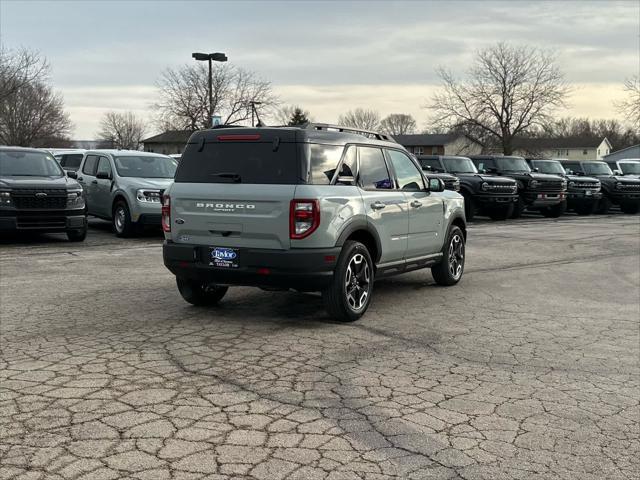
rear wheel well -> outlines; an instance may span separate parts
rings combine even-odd
[[[357,241],[363,244],[367,249],[375,264],[379,261],[379,253],[376,240],[370,232],[366,230],[357,230],[349,235],[348,240],[352,240]]]
[[[454,225],[460,228],[462,232],[466,243],[467,235],[466,226],[464,221],[460,218],[458,217],[453,220],[451,225],[453,226]]]

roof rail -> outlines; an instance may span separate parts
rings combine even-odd
[[[390,135],[384,133],[362,129],[355,127],[349,127],[337,125],[321,123],[309,123],[300,126],[308,130],[327,131],[332,130],[340,132],[349,132],[365,136],[369,138],[397,143],[395,139]]]

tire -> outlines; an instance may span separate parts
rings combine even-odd
[[[88,229],[86,225],[85,226],[85,227],[81,229],[75,230],[69,230],[66,232],[68,240],[71,242],[81,242],[85,240],[87,235],[87,231]]]
[[[628,214],[637,214],[640,210],[640,204],[636,203],[621,203],[620,207],[623,213]]]
[[[560,203],[551,207],[545,207],[540,209],[542,215],[548,218],[557,218],[564,214],[566,210],[566,205],[567,207],[566,200]]]
[[[596,212],[599,214],[608,214],[611,208],[612,204],[611,200],[605,196],[603,196],[600,200]]]
[[[469,193],[464,192],[463,195],[464,199],[464,203],[465,215],[467,221],[471,221],[474,219],[476,212],[476,207],[475,202],[472,197]]]
[[[112,217],[112,226],[116,236],[124,238],[131,237],[135,232],[135,226],[131,219],[129,207],[125,201],[119,201],[113,206]]]
[[[335,319],[342,322],[351,322],[359,319],[366,311],[370,303],[373,290],[374,276],[374,265],[368,250],[362,243],[356,241],[348,240],[343,247],[338,260],[331,285],[322,292],[323,299],[327,312]]]
[[[198,281],[176,277],[177,286],[180,293],[184,300],[193,305],[198,306],[211,306],[215,305],[224,297],[229,288]]]
[[[578,215],[585,216],[591,215],[595,211],[596,203],[585,203],[577,206],[574,210]]]
[[[526,207],[522,199],[522,197],[519,197],[518,201],[514,204],[513,212],[511,216],[511,218],[512,218],[516,219],[521,217]]]
[[[465,251],[465,239],[462,230],[456,226],[452,226],[449,231],[445,244],[442,251],[443,255],[442,261],[438,264],[431,268],[432,275],[437,284],[444,286],[449,286],[457,284],[462,277],[464,271]]]
[[[512,203],[505,207],[493,208],[488,211],[488,215],[492,220],[497,221],[503,221],[508,219],[513,216],[514,208],[514,204]]]

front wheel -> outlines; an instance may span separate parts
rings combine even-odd
[[[578,215],[585,216],[590,215],[595,212],[596,203],[584,203],[575,207],[575,211]]]
[[[597,208],[597,213],[600,214],[608,214],[611,208],[612,204],[611,200],[605,196],[603,196],[600,200],[600,201]]]
[[[488,211],[488,215],[492,220],[497,221],[503,221],[509,219],[513,214],[514,208],[514,204],[512,203],[505,207],[496,207],[492,208]]]
[[[566,210],[566,200],[560,203],[551,207],[545,207],[540,210],[543,215],[548,218],[557,218],[564,214]]]
[[[328,313],[338,321],[349,322],[359,319],[366,311],[370,303],[373,288],[374,276],[374,265],[368,250],[361,242],[348,240],[344,245],[339,257],[331,285],[321,293]]]
[[[85,224],[85,227],[81,229],[73,230],[69,230],[66,232],[68,240],[72,242],[81,242],[85,240],[87,235],[87,227]]]
[[[458,226],[453,226],[450,230],[445,244],[442,251],[443,257],[440,263],[431,268],[432,275],[437,284],[445,286],[450,286],[458,283],[463,275],[465,259],[465,239],[462,231]]]
[[[637,203],[621,203],[620,207],[623,213],[628,214],[637,214],[640,210],[640,205]]]
[[[112,220],[113,228],[116,234],[116,236],[125,238],[133,235],[135,231],[135,226],[131,219],[130,209],[125,201],[119,201],[114,205],[112,213]]]
[[[512,214],[512,218],[516,219],[521,217],[526,207],[522,197],[519,197],[518,201],[514,204],[513,212]]]
[[[196,306],[211,306],[217,304],[225,295],[227,293],[228,287],[223,287],[208,283],[189,279],[185,279],[180,277],[176,277],[176,281],[178,289],[184,300]]]

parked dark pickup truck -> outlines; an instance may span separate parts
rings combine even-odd
[[[460,156],[447,156],[428,155],[417,157],[427,176],[444,173],[457,176],[460,182],[460,192],[465,200],[465,214],[468,221],[472,220],[476,213],[484,214],[495,220],[504,220],[512,215],[515,204],[518,200],[516,181],[511,178],[479,173],[474,164],[469,158]]]
[[[601,188],[601,183],[597,178],[567,174],[559,160],[549,159],[527,159],[528,163],[535,172],[556,175],[567,180],[568,184],[567,197],[567,209],[575,211],[578,215],[589,215],[595,211],[602,197]]]
[[[597,212],[604,214],[608,212],[612,205],[618,205],[624,213],[634,214],[640,212],[640,179],[632,177],[614,175],[609,166],[604,161],[561,161],[567,172],[580,176],[584,176],[588,175],[596,178],[601,182],[602,188],[602,196]]]
[[[47,151],[15,147],[0,147],[0,232],[20,232],[29,231],[66,233],[70,241],[83,241],[87,233],[87,222],[84,191],[77,181],[67,176],[61,167]]]
[[[514,209],[513,218],[519,218],[525,209],[540,211],[545,217],[557,218],[562,215],[566,209],[566,199],[567,181],[557,176],[533,172],[524,158],[517,156],[501,156],[479,155],[470,157],[480,172],[484,172],[514,178],[518,185],[519,198]]]

